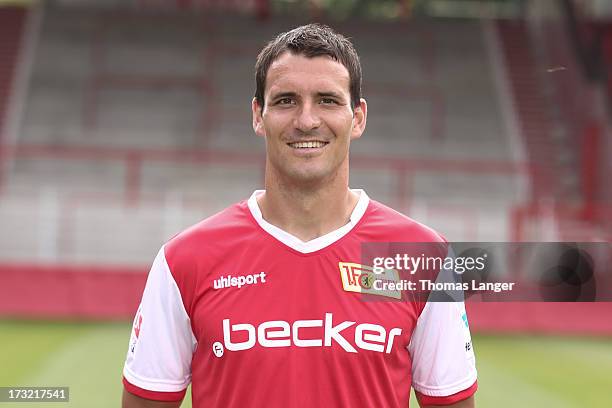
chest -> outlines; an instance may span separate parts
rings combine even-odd
[[[358,248],[339,248],[310,256],[272,248],[247,246],[241,248],[235,256],[224,257],[208,270],[197,271],[199,277],[191,315],[193,327],[199,346],[214,352],[230,352],[287,353],[294,351],[314,350],[353,354],[366,354],[377,353],[384,357],[406,352],[418,315],[415,304],[384,296],[365,295],[347,288],[347,277],[359,281],[359,267],[348,277],[347,264],[357,266],[360,261]]]

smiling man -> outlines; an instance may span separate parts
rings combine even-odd
[[[279,35],[262,50],[256,62],[256,93],[252,103],[254,132],[266,140],[265,190],[255,191],[251,197],[191,227],[166,243],[155,258],[135,321],[124,370],[123,407],[179,407],[190,382],[194,407],[407,407],[412,386],[421,406],[474,407],[473,395],[477,388],[474,356],[463,302],[364,301],[362,287],[350,281],[362,271],[361,245],[365,242],[445,242],[437,233],[373,200],[362,190],[349,190],[349,146],[366,130],[367,104],[361,96],[361,70],[358,56],[350,41],[323,25],[310,24]]]

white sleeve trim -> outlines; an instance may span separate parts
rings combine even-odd
[[[143,389],[159,392],[179,392],[185,390],[190,383],[191,377],[186,380],[171,382],[167,380],[160,381],[162,380],[148,378],[144,378],[135,374],[126,365],[123,371],[123,375],[129,383]]]
[[[163,246],[155,258],[147,279],[140,306],[135,318],[123,373],[127,381],[138,387],[152,391],[173,392],[185,390],[191,381],[191,364],[193,353],[197,345],[197,341],[191,327],[191,322],[183,303],[180,291],[167,263]]]
[[[476,372],[475,372],[464,379],[459,381],[458,383],[446,386],[426,386],[413,381],[413,388],[420,393],[430,396],[437,397],[443,397],[447,396],[452,395],[465,390],[469,388],[476,382],[477,378]]]

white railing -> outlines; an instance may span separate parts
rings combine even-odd
[[[24,192],[0,199],[0,221],[7,229],[0,237],[0,262],[7,261],[45,263],[126,264],[147,264],[160,246],[178,232],[216,212],[222,207],[233,203],[208,203],[202,200],[187,199],[179,192],[168,192],[164,194],[149,194],[136,205],[127,203],[121,196],[114,197],[108,194],[82,195],[66,194],[51,188],[45,188],[38,192]],[[436,200],[416,199],[411,204],[406,214],[443,234],[448,240],[472,242],[501,242],[510,240],[512,226],[510,216],[513,208],[500,203],[441,203]],[[530,239],[550,237],[550,230],[546,220],[542,220],[537,231],[530,231]],[[250,193],[245,190],[245,199]]]

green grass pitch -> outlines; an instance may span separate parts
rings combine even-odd
[[[476,399],[478,407],[553,407],[557,408],[584,407],[612,407],[612,339],[575,337],[475,335],[473,339],[479,374],[479,388]],[[2,320],[0,324],[0,386],[70,386],[70,403],[38,403],[31,405],[38,408],[55,407],[86,407],[91,408],[120,406],[122,364],[127,350],[130,325],[125,323],[85,323]],[[0,408],[25,408],[24,403],[0,403]],[[182,407],[192,407],[187,397]],[[413,399],[412,406],[417,406]]]

